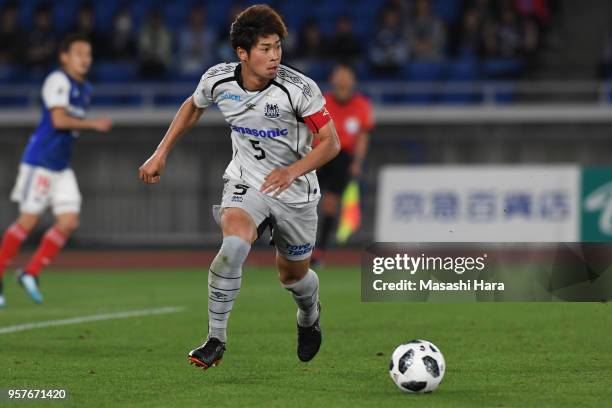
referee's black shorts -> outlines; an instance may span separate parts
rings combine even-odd
[[[322,193],[329,192],[341,195],[350,180],[350,167],[353,159],[351,155],[342,150],[337,156],[317,171],[317,176]]]

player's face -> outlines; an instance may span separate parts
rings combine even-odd
[[[281,40],[277,34],[273,34],[271,35],[259,37],[257,43],[251,49],[246,61],[249,68],[254,74],[260,77],[268,79],[275,79],[282,56]]]
[[[85,76],[89,70],[92,62],[92,51],[91,46],[88,42],[78,41],[73,43],[68,51],[61,54],[61,60],[66,70],[80,76]]]
[[[349,99],[352,94],[355,84],[355,77],[352,71],[348,69],[343,67],[339,67],[333,72],[331,79],[331,83],[333,87],[334,93],[337,98],[341,100],[345,100]]]

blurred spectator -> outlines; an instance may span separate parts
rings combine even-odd
[[[347,16],[343,15],[336,20],[335,31],[330,41],[329,52],[336,60],[349,63],[357,60],[361,54],[361,49],[359,41],[354,33],[351,19]]]
[[[400,20],[405,27],[406,22],[410,20],[412,7],[413,5],[413,0],[386,0],[380,10],[392,9],[399,13]]]
[[[160,79],[166,74],[172,60],[172,37],[170,32],[164,23],[162,14],[158,10],[153,10],[148,15],[141,29],[138,40],[138,48],[140,63],[140,73],[143,78],[150,79]]]
[[[472,10],[479,15],[480,20],[483,24],[488,21],[494,20],[495,17],[494,8],[491,0],[472,0],[471,4],[469,5],[468,10]]]
[[[458,58],[477,58],[481,56],[484,47],[482,29],[483,31],[483,25],[480,12],[474,8],[470,8],[464,15],[461,30],[459,36],[458,35],[459,40],[456,46],[456,51],[455,53]]]
[[[18,11],[17,4],[13,3],[5,4],[0,16],[0,65],[9,65],[19,63],[22,59],[22,53],[25,47],[24,40],[24,34],[18,26]]]
[[[411,19],[408,24],[407,34],[409,47],[411,51],[411,58],[418,60],[435,60],[442,59],[444,56],[446,34],[445,27],[442,21],[432,14],[431,9],[431,5],[429,0],[415,0]]]
[[[326,45],[326,41],[318,23],[316,19],[310,18],[305,21],[305,22],[299,35],[296,58],[313,61],[319,60],[323,58],[327,55]]]
[[[128,8],[125,8],[118,11],[114,16],[112,29],[104,46],[104,54],[106,58],[117,60],[127,60],[133,58],[137,51],[136,43],[134,33],[134,26],[132,14]]]
[[[89,4],[85,4],[79,8],[77,15],[75,30],[76,33],[86,36],[90,40],[93,50],[99,50],[103,42],[100,35],[97,31],[95,25],[95,16],[93,7]]]
[[[505,5],[500,12],[500,21],[495,23],[490,23],[485,29],[485,43],[487,56],[501,58],[517,58],[523,56],[529,56],[532,52],[536,50],[538,43],[538,33],[537,28],[533,22],[524,22],[514,10],[511,5]]]
[[[521,14],[524,18],[529,19],[535,19],[541,28],[545,27],[548,23],[550,19],[551,13],[548,4],[547,0],[515,0],[515,7],[519,14]]]
[[[32,72],[39,74],[46,72],[55,62],[56,58],[57,38],[52,26],[52,17],[48,5],[42,4],[36,9],[34,19],[34,26],[31,32],[27,35],[26,60]]]
[[[401,17],[400,10],[394,8],[384,7],[379,18],[379,22],[370,44],[368,54],[370,63],[377,74],[394,74],[406,63],[409,51],[403,33],[403,28],[401,24]]]
[[[200,74],[214,62],[213,41],[214,41],[213,34],[210,30],[206,28],[206,14],[203,6],[197,5],[191,9],[189,14],[188,25],[179,31],[178,51],[177,55],[178,65],[178,70],[185,74]]]
[[[217,36],[217,49],[218,59],[226,62],[237,61],[236,51],[232,48],[229,35],[231,26],[238,15],[246,7],[240,4],[234,4],[228,12],[226,24],[219,29]]]

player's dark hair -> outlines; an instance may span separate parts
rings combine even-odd
[[[63,38],[59,45],[58,51],[61,55],[61,53],[69,52],[72,45],[77,42],[85,42],[91,44],[90,39],[86,35],[78,33],[73,34],[69,34]]]
[[[338,69],[344,69],[350,71],[355,75],[356,74],[356,70],[354,66],[350,63],[346,61],[338,61],[334,66],[332,72],[336,71]]]
[[[249,7],[240,13],[231,25],[230,38],[232,46],[235,50],[239,47],[245,49],[249,54],[252,47],[256,44],[259,37],[275,34],[282,40],[287,36],[287,28],[281,16],[273,9],[266,5],[258,4]]]

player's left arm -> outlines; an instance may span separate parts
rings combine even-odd
[[[320,142],[314,149],[301,159],[286,167],[278,168],[269,173],[261,187],[261,191],[265,193],[274,192],[274,196],[276,196],[289,187],[296,178],[313,170],[321,167],[335,157],[340,151],[340,143],[333,121],[327,118],[327,122],[320,128],[316,134]],[[327,110],[323,107],[322,112]],[[304,118],[308,121],[310,119]]]
[[[351,176],[355,178],[360,177],[369,146],[369,142],[370,136],[369,132],[374,126],[374,122],[372,110],[370,103],[365,98],[362,107],[362,114],[363,122],[361,130],[356,137],[354,154],[350,169]]]
[[[362,167],[366,156],[369,145],[369,133],[366,131],[361,131],[356,138],[354,155],[353,160],[351,164],[351,175],[354,177],[359,177],[361,174]]]

